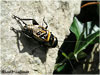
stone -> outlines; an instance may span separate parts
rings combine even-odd
[[[58,55],[58,51],[59,49],[58,47],[52,48],[40,47],[36,40],[31,39],[20,33],[16,33],[9,29],[12,27],[13,27],[18,30],[20,30],[19,24],[12,18],[12,15],[15,15],[21,18],[28,18],[35,19],[40,25],[43,23],[43,19],[45,16],[45,20],[48,24],[48,30],[52,32],[58,39],[58,43],[59,47],[61,46],[65,38],[70,34],[70,29],[69,31],[71,24],[72,24],[74,15],[79,14],[80,12],[80,10],[81,0],[47,0],[41,0],[37,1],[27,0],[15,1],[17,0],[9,1],[5,0],[7,1],[0,1],[1,6],[1,10],[0,14],[1,14],[0,20],[1,24],[0,26],[1,32],[0,30],[1,36],[0,35],[1,40],[1,44],[0,42],[1,50],[0,48],[1,53],[0,55],[1,59],[1,63],[0,69],[1,67],[1,72],[4,71],[12,71],[13,73],[24,72],[28,72],[28,74],[36,75],[43,74],[52,74],[54,70],[55,62],[56,64],[56,59]]]

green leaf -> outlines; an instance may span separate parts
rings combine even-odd
[[[88,55],[84,52],[82,51],[78,54],[77,58],[78,56],[78,59],[81,59],[87,56]]]
[[[87,30],[84,32],[84,36],[85,38],[89,35],[94,33],[99,30],[100,30],[100,28],[92,22],[91,21],[89,22],[84,23],[84,28]]]
[[[91,43],[95,40],[95,38],[100,36],[99,31],[96,32],[90,35],[86,38],[84,39],[82,43],[80,43],[81,39],[81,37],[80,35],[79,42],[76,42],[76,47],[74,51],[74,55],[76,58],[77,60],[77,55],[83,50]],[[78,45],[78,46],[77,47],[77,45]]]
[[[70,29],[75,35],[77,40],[76,43],[74,51],[74,55],[77,61],[78,61],[77,57],[79,53],[83,50],[90,44],[92,44],[98,42],[98,39],[97,39],[99,35],[99,30],[100,30],[99,26],[98,28],[96,24],[95,26],[93,22],[87,22],[82,25],[78,20],[76,17],[75,17]]]
[[[96,37],[92,42],[91,44],[99,43],[99,37]]]
[[[58,72],[62,71],[64,68],[66,64],[67,63],[64,64],[58,68],[57,69]]]
[[[71,31],[75,34],[76,38],[77,39],[78,39],[82,31],[83,27],[81,23],[80,23],[76,17],[75,16],[72,24],[70,28]]]
[[[55,68],[55,70],[62,65],[64,64],[62,63],[57,63],[55,66],[54,70]]]
[[[79,51],[80,45],[84,42],[82,41],[84,38],[84,31],[83,31],[80,36],[79,38],[76,42],[74,53],[75,58],[77,58],[77,57],[76,53]]]
[[[84,52],[82,51],[78,54],[77,59],[81,59],[87,56],[88,55]],[[71,60],[75,60],[75,57],[73,52],[71,52],[68,56]]]
[[[69,60],[69,57],[65,54],[67,53],[62,52],[62,54],[65,58]]]

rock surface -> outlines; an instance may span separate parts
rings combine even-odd
[[[31,1],[18,1],[15,0],[11,1],[0,1],[1,6],[1,10],[0,14],[1,14],[0,20],[1,24],[0,26],[1,32],[0,30],[1,36],[0,35],[1,40],[1,44],[0,42],[1,50],[0,48],[1,54],[0,53],[1,60],[0,65],[1,63],[0,69],[1,67],[1,72],[5,72],[4,71],[12,73],[23,72],[29,72],[28,74],[36,75],[43,74],[52,74],[53,72],[57,56],[58,50],[60,50],[56,47],[57,48],[51,48],[47,49],[46,47],[39,47],[39,44],[35,41],[27,37],[20,33],[13,32],[10,28],[13,27],[18,30],[20,30],[19,24],[12,18],[12,15],[15,15],[22,18],[33,18],[40,24],[42,24],[44,16],[45,18],[45,19],[48,24],[48,30],[49,30],[57,37],[59,42],[58,41],[59,48],[63,42],[63,41],[70,33],[69,29],[71,24],[73,20],[73,16],[76,14],[79,14],[80,10],[80,8],[81,0],[67,0],[59,1],[55,0]]]

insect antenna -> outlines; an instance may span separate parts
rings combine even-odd
[[[48,26],[48,25],[46,21],[45,22],[45,18],[44,16],[43,21],[46,25],[45,29],[46,28],[47,30]]]

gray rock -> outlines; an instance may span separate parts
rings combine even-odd
[[[61,1],[57,0],[45,1],[46,0],[40,1],[18,1],[15,0],[11,1],[0,1],[1,6],[1,10],[0,14],[1,14],[0,20],[1,24],[0,26],[1,32],[0,31],[1,35],[0,37],[1,39],[0,47],[1,45],[1,55],[0,53],[1,61],[1,67],[0,65],[1,71],[13,71],[13,73],[20,72],[20,71],[29,72],[28,74],[36,75],[43,74],[52,74],[53,72],[57,56],[58,50],[60,50],[56,47],[57,48],[50,48],[48,49],[43,47],[34,49],[40,45],[35,41],[27,37],[20,33],[15,33],[9,28],[13,27],[18,30],[20,30],[19,24],[12,18],[12,15],[14,15],[18,16],[22,18],[33,18],[40,24],[42,24],[44,16],[46,21],[47,22],[49,27],[48,28],[58,39],[59,43],[58,41],[59,48],[63,42],[63,41],[70,33],[69,29],[71,24],[73,20],[73,16],[76,14],[79,14],[80,10],[80,8],[81,0],[65,0]],[[19,40],[19,44],[18,42]],[[32,52],[33,50],[33,54]]]

